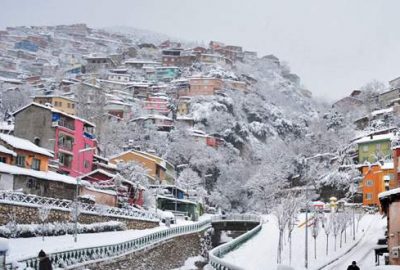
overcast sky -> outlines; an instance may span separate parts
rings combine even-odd
[[[305,87],[311,90],[316,96],[334,100],[345,95],[369,81],[375,79],[385,82],[399,76],[400,50],[400,34],[398,14],[400,1],[396,0],[239,0],[204,0],[198,1],[182,0],[39,0],[0,0],[0,28],[19,25],[44,25],[67,24],[83,22],[92,27],[104,27],[121,25],[156,31],[186,40],[204,41],[217,40],[236,45],[241,45],[248,50],[256,50],[260,56],[271,53],[288,62],[293,72],[299,74]]]

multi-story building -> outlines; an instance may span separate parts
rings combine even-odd
[[[365,163],[367,161],[371,163],[374,163],[380,160],[384,160],[391,159],[392,153],[391,146],[391,142],[393,139],[393,134],[389,133],[390,134],[374,135],[370,135],[357,140],[355,142],[358,146],[358,154],[359,164]]]
[[[378,197],[379,193],[395,188],[397,186],[395,178],[395,173],[393,165],[393,162],[387,162],[383,164],[374,164],[370,166],[366,166],[362,167],[362,172],[363,176],[362,183],[360,186],[363,194],[363,205],[374,206],[379,206],[380,204]]]
[[[161,158],[155,155],[148,153],[140,151],[132,150],[127,151],[114,156],[110,157],[110,163],[117,164],[120,162],[124,162],[127,163],[131,161],[136,162],[142,165],[147,171],[149,178],[155,183],[174,183],[176,176],[175,168],[172,164]]]
[[[190,86],[189,93],[188,91],[187,96],[212,95],[214,95],[217,90],[222,90],[223,88],[223,82],[222,80],[217,78],[201,77],[192,77],[194,78],[190,78],[189,82]]]
[[[164,115],[168,115],[171,111],[169,105],[169,98],[165,96],[150,96],[146,98],[144,109],[150,113],[150,114],[155,113],[159,113]]]
[[[35,96],[33,100],[33,102],[38,103],[43,105],[50,104],[56,109],[69,114],[74,115],[76,114],[75,104],[76,106],[76,104],[74,100],[63,96],[49,95],[44,95],[42,96]]]
[[[77,176],[90,172],[92,169],[93,158],[97,144],[94,133],[95,125],[85,120],[50,107],[36,103],[32,103],[14,112],[15,122],[15,126],[14,135],[26,139],[37,145],[54,152],[55,162],[58,172],[72,176]]]

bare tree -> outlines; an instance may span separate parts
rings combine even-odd
[[[340,222],[338,216],[339,215],[335,212],[334,211],[331,215],[332,229],[334,237],[334,250],[336,253],[337,241],[337,237],[340,231]]]
[[[318,211],[317,210],[314,214],[314,221],[312,227],[312,236],[314,239],[314,257],[316,260],[317,256],[316,239],[319,234],[320,228],[320,215]]]
[[[45,222],[48,218],[51,209],[50,206],[45,204],[46,205],[42,205],[39,209],[38,207],[38,212],[39,218],[41,221],[41,227],[42,237],[42,241],[44,241],[45,231]]]
[[[328,255],[329,251],[329,236],[332,230],[332,218],[331,214],[327,215],[323,215],[325,216],[321,219],[322,221],[322,226],[324,230],[326,237],[326,255]]]

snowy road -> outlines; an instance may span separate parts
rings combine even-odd
[[[316,244],[316,254],[314,254],[314,240],[309,233],[309,269],[316,270],[338,257],[343,257],[339,261],[325,268],[338,270],[343,269],[347,269],[347,266],[353,259],[362,261],[362,265],[374,266],[374,255],[370,253],[373,249],[378,238],[383,237],[386,220],[382,219],[380,215],[365,215],[360,222],[358,233],[356,235],[356,241],[352,241],[351,232],[350,227],[346,244],[343,240],[343,248],[339,249],[339,239],[337,242],[337,251],[334,251],[334,238],[332,234],[329,237],[329,255],[325,255],[326,241],[326,237],[322,229],[318,236]],[[277,269],[276,259],[278,238],[278,230],[274,217],[269,216],[262,229],[256,236],[245,243],[239,248],[225,255],[223,259],[246,270],[260,270],[269,269],[273,270]],[[293,256],[291,265],[295,270],[305,269],[304,266],[304,226],[300,226],[295,228],[293,232]],[[288,242],[286,233],[284,244],[283,264],[289,265],[290,261],[288,257]],[[361,240],[352,253],[345,255],[346,251],[352,248],[359,239]],[[299,215],[299,225],[304,219],[303,215]],[[361,239],[363,229],[366,232],[365,237]]]
[[[351,264],[352,261],[357,261],[357,263],[361,269],[367,269],[375,265],[374,256],[374,249],[379,238],[383,238],[386,227],[386,218],[377,218],[372,221],[370,225],[366,230],[364,238],[360,241],[358,245],[353,248],[352,250],[337,261],[328,266],[322,269],[326,270],[347,269],[347,266]]]

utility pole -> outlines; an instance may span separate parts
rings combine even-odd
[[[305,220],[306,218],[305,225],[305,268],[308,269],[308,216],[309,206],[308,199],[309,201],[308,194],[308,187],[306,187],[306,211]]]

